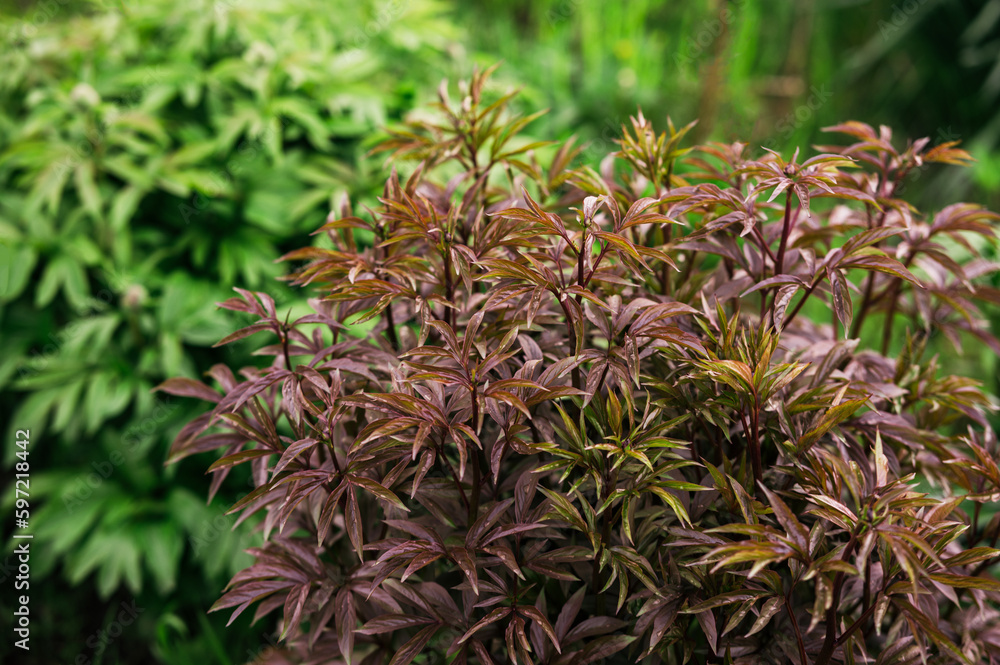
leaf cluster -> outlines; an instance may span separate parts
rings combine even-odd
[[[197,471],[164,471],[156,461],[175,429],[194,413],[190,405],[150,395],[150,389],[171,375],[197,376],[197,367],[249,355],[249,349],[209,347],[242,319],[212,307],[236,282],[256,289],[282,272],[273,260],[295,244],[284,244],[320,223],[339,191],[368,189],[358,143],[371,129],[410,106],[399,92],[399,72],[418,52],[425,61],[453,30],[433,2],[410,2],[383,15],[374,2],[330,3],[302,0],[273,5],[206,0],[152,2],[63,2],[0,12],[0,186],[5,191],[0,206],[0,309],[3,321],[0,387],[4,396],[5,466],[15,464],[14,429],[30,428],[35,438],[52,442],[33,454],[39,550],[33,571],[41,577],[57,571],[72,585],[88,580],[103,600],[125,586],[133,594],[152,589],[163,595],[176,591],[184,557],[193,558],[198,576],[215,580],[239,569],[239,536],[215,533],[223,518],[218,507],[200,505],[188,488],[197,482]],[[366,24],[377,15],[379,30],[368,34],[352,27]],[[401,32],[410,46],[405,60],[398,55]],[[337,15],[339,21],[302,21],[307,16]],[[428,38],[412,39],[414,29]]]
[[[993,402],[973,381],[949,374],[925,349],[932,334],[997,347],[978,310],[998,295],[980,279],[997,269],[977,255],[995,236],[997,214],[966,203],[925,214],[896,195],[908,175],[925,162],[963,163],[969,156],[952,144],[930,148],[924,139],[896,148],[889,131],[851,121],[828,129],[845,140],[801,161],[736,143],[681,148],[687,128],[658,133],[640,112],[598,170],[574,165],[580,148],[529,143],[518,136],[530,119],[507,111],[512,95],[488,98],[488,70],[461,84],[457,101],[443,85],[433,119],[412,120],[383,144],[394,167],[376,208],[355,212],[348,202],[331,214],[317,243],[285,256],[297,265],[289,280],[313,293],[312,312],[292,321],[266,293],[243,291],[221,305],[257,319],[222,342],[258,335],[265,364],[233,370],[216,364],[208,382],[171,378],[160,389],[215,405],[179,432],[171,457],[214,451],[213,493],[236,466],[249,466],[256,486],[231,508],[241,520],[260,513],[265,541],[213,608],[275,616],[290,659],[306,662],[579,664],[605,662],[855,663],[992,662],[1000,657],[1000,583],[994,577],[1000,521],[992,506],[1000,494],[997,439],[985,420]],[[881,351],[862,344],[864,324],[879,321],[887,333]],[[344,333],[357,319],[377,322],[364,340]],[[902,353],[890,358],[885,349],[903,324]]]

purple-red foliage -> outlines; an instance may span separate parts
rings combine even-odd
[[[342,663],[723,663],[997,662],[1000,657],[1000,583],[993,577],[1000,531],[998,445],[986,417],[993,406],[974,380],[952,375],[924,350],[934,333],[1000,350],[974,304],[1000,298],[981,278],[998,268],[978,256],[976,236],[993,241],[998,214],[962,202],[927,215],[895,195],[910,172],[927,162],[965,163],[967,152],[921,139],[898,151],[888,130],[850,121],[827,130],[850,141],[803,160],[769,153],[755,159],[746,144],[679,147],[688,128],[657,134],[640,112],[598,171],[574,164],[578,151],[569,140],[543,165],[534,156],[545,145],[514,138],[532,118],[509,113],[510,94],[489,102],[481,97],[489,72],[475,75],[455,103],[442,85],[437,122],[411,122],[383,145],[394,164],[417,161],[405,183],[393,169],[377,208],[355,216],[347,204],[321,228],[330,242],[292,252],[294,283],[314,292],[313,313],[290,323],[267,294],[243,292],[221,305],[259,319],[223,342],[265,332],[269,365],[233,371],[219,364],[207,372],[216,386],[174,378],[160,389],[216,403],[178,435],[171,459],[217,449],[212,494],[235,465],[250,464],[256,487],[232,508],[244,518],[262,511],[264,543],[214,607],[276,616],[286,650],[271,662]],[[366,319],[378,324],[361,338],[351,328]]]

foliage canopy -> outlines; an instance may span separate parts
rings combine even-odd
[[[169,379],[160,389],[215,404],[178,434],[171,459],[217,450],[211,493],[237,465],[250,465],[256,487],[231,508],[243,519],[261,512],[265,541],[252,566],[236,575],[214,609],[278,613],[285,658],[294,662],[454,663],[729,662],[746,663],[991,662],[1000,657],[1000,585],[992,575],[1000,524],[990,505],[1000,497],[997,438],[985,420],[992,403],[973,381],[946,372],[924,349],[934,333],[1000,350],[974,303],[998,300],[999,292],[979,282],[997,266],[978,258],[979,238],[992,239],[1000,215],[962,202],[927,215],[897,196],[908,175],[924,163],[964,164],[969,156],[954,145],[917,140],[896,148],[890,130],[850,121],[828,129],[848,141],[802,159],[769,152],[758,157],[743,143],[681,147],[690,125],[657,133],[640,112],[598,170],[574,166],[577,147],[524,142],[517,135],[534,118],[506,112],[514,93],[484,99],[488,70],[461,84],[459,101],[442,84],[436,118],[410,121],[381,146],[395,166],[377,208],[355,214],[348,201],[321,226],[322,241],[288,254],[294,285],[315,290],[311,313],[292,321],[266,293],[243,291],[221,305],[257,319],[221,344],[264,332],[266,365],[208,371],[217,388],[189,379]],[[906,325],[905,344],[895,358],[887,356],[894,329]],[[374,321],[371,334],[358,336],[356,325]]]

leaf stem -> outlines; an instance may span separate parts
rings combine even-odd
[[[452,282],[451,252],[450,246],[445,245],[442,253],[444,277],[445,295],[448,302],[445,306],[445,321],[454,329],[456,323],[454,308],[447,306],[454,303],[452,303],[454,296],[454,286]]]
[[[288,332],[287,328],[282,329],[281,337],[282,351],[287,371],[293,371],[290,357],[288,339]],[[286,325],[287,327],[287,320]]]
[[[782,328],[787,328],[802,308],[805,302],[817,287],[822,280],[820,278],[814,280],[806,290],[803,295],[803,296],[789,315],[784,319]]]
[[[755,494],[756,483],[762,480],[762,468],[760,455],[758,423],[756,418],[751,409],[747,409],[747,412],[739,411],[739,415],[747,443],[747,448],[746,453],[750,460],[755,483],[752,484],[751,495]]]
[[[808,665],[808,662],[803,639],[798,621],[792,606],[791,598],[791,594],[794,588],[794,582],[785,596],[785,609],[794,630],[800,658],[802,665]]]
[[[863,297],[859,312],[851,328],[851,338],[857,338],[860,333],[861,327],[868,314],[869,307],[874,300],[873,295],[873,288],[876,275],[874,271],[869,273],[867,278]],[[883,210],[874,228],[880,228],[884,225],[887,215],[888,209]],[[869,228],[872,228],[871,219],[871,209],[870,205],[866,203],[866,209],[868,212]],[[895,192],[897,186],[894,185],[887,190],[887,196],[892,196]],[[894,311],[887,320],[887,328],[891,328],[890,322]],[[886,178],[885,173],[883,170],[883,178]],[[882,243],[880,242],[875,245],[877,247]],[[888,343],[884,341],[884,348]],[[887,352],[883,348],[883,355]],[[891,308],[895,309],[894,302]]]
[[[663,295],[669,295],[671,291],[671,276],[669,266],[665,261],[661,267],[661,280]],[[664,224],[662,227],[662,231],[664,246],[668,245],[672,240],[672,229],[669,224]]]
[[[477,387],[474,382],[471,387],[472,426],[472,430],[478,435],[479,409],[477,391]]]
[[[883,583],[883,587],[877,592],[873,601],[853,623],[845,629],[841,636],[836,641],[834,646],[839,647],[843,645],[858,628],[860,628],[876,609],[879,596],[883,595],[893,578],[891,576]]]
[[[577,338],[574,326],[572,314],[564,301],[556,294],[558,300],[566,318],[566,322],[568,337],[571,355],[577,356]],[[572,377],[573,387],[578,390],[582,390],[582,379],[578,364],[572,371]]]
[[[791,199],[792,195],[791,186],[786,192],[786,197],[782,232],[777,257],[775,261],[775,275],[783,274],[783,267],[784,259],[787,243],[791,230]]]
[[[443,446],[439,445],[438,448],[438,458],[443,460],[449,471],[460,494],[463,503],[467,510],[467,511],[471,512],[471,506],[465,491],[458,476],[458,475],[450,461],[444,453]]]
[[[603,586],[602,577],[600,570],[600,553],[594,560],[592,574],[592,583],[595,593],[597,593],[596,606],[596,611],[597,615],[604,615],[606,610],[606,606],[604,594],[599,592]],[[611,535],[611,508],[609,507],[602,516],[601,548],[607,548]],[[604,503],[614,490],[614,487],[617,483],[617,472],[612,480],[605,473],[605,479],[603,496],[600,503]],[[623,514],[623,521],[626,518]]]
[[[684,271],[681,277],[681,283],[684,284],[688,282],[692,273],[695,261],[699,252],[693,250],[688,257],[688,261]]]
[[[896,311],[898,308],[900,292],[904,281],[896,277],[893,281],[891,289],[888,293],[889,307],[883,329],[883,334],[881,350],[882,355],[886,355],[892,338],[893,327]],[[905,268],[909,268],[915,256],[913,252],[909,252],[906,257],[903,263]]]
[[[388,337],[393,349],[398,352],[400,350],[400,346],[396,331],[393,312],[392,311],[392,302],[390,301],[385,309],[387,332]]]
[[[758,225],[754,224],[753,229],[754,237],[758,239],[758,244],[764,254],[766,254],[771,259],[772,263],[776,264],[777,260],[767,243]],[[766,266],[762,266],[762,270],[761,279],[763,279]]]
[[[826,613],[826,633],[823,645],[814,665],[828,665],[831,659],[837,644],[836,634],[837,630],[837,610],[839,609],[840,599],[845,577],[844,571],[839,571],[834,580],[832,601]],[[859,521],[849,539],[840,560],[846,563],[853,553],[858,541],[858,529],[863,525]]]
[[[867,315],[868,311],[873,299],[875,272],[871,271],[867,278],[864,293],[858,314],[855,318],[850,331],[849,339],[854,339],[858,337],[860,333],[861,327]]]
[[[762,465],[759,426],[759,407],[756,402],[756,395],[755,398],[755,403],[753,412],[751,414],[751,420],[752,436],[750,440],[750,454],[755,483],[762,481]]]
[[[469,509],[469,525],[473,524],[478,517],[482,478],[479,459],[480,451],[478,448],[473,448],[470,455],[472,464],[473,478],[472,494]]]
[[[591,269],[581,285],[585,289],[593,277],[597,269],[604,257],[611,243],[604,242],[601,250]]]

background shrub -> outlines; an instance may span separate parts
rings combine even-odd
[[[236,529],[219,504],[205,506],[196,470],[162,469],[166,445],[191,410],[176,400],[151,395],[150,389],[169,375],[196,375],[201,365],[248,356],[249,349],[210,350],[212,343],[241,320],[213,307],[235,283],[260,288],[282,272],[273,261],[319,223],[339,194],[371,189],[370,165],[362,160],[361,138],[411,107],[414,83],[444,59],[442,49],[456,33],[435,3],[304,2],[146,2],[102,7],[71,3],[42,3],[19,19],[5,15],[0,60],[0,251],[4,331],[0,383],[5,392],[5,468],[15,462],[14,429],[31,424],[34,445],[32,498],[37,549],[31,574],[54,597],[35,623],[37,649],[52,648],[51,659],[108,658],[116,652],[138,658],[159,640],[159,657],[189,662],[207,657],[245,659],[245,649],[204,642],[187,649],[174,646],[176,634],[204,630],[201,585],[217,588],[249,559],[241,552],[253,543],[246,528]],[[134,598],[148,610],[120,641],[94,647],[86,638],[109,624],[103,611],[80,616],[80,607],[115,607]],[[72,602],[58,602],[60,579],[80,587]],[[261,637],[249,631],[243,641],[255,648]],[[74,639],[46,640],[47,631]]]
[[[898,148],[889,130],[852,121],[828,128],[841,143],[809,157],[755,152],[742,143],[682,147],[690,126],[659,132],[639,113],[600,170],[575,166],[573,145],[544,146],[518,136],[533,116],[507,115],[508,97],[483,97],[488,73],[474,75],[453,100],[442,86],[437,119],[412,121],[383,144],[395,167],[377,207],[355,216],[347,203],[323,225],[320,242],[284,256],[301,264],[291,278],[314,293],[308,311],[279,307],[267,293],[241,290],[221,306],[256,318],[222,343],[264,333],[266,363],[209,370],[213,386],[186,378],[169,379],[160,389],[215,404],[178,433],[173,459],[215,450],[213,492],[239,467],[249,467],[256,486],[231,508],[244,520],[260,515],[264,542],[213,608],[273,618],[288,649],[268,662],[474,663],[707,662],[773,663],[890,662],[990,662],[1000,655],[1000,583],[992,575],[1000,526],[996,438],[985,417],[994,406],[975,381],[948,373],[925,349],[931,331],[1000,349],[973,303],[998,296],[982,279],[997,267],[977,257],[975,238],[993,240],[999,215],[974,204],[955,203],[928,215],[897,196],[908,176],[923,163],[964,164],[967,152],[921,139]],[[907,329],[896,357],[886,355],[896,326]],[[864,344],[873,318],[880,319],[881,346]],[[366,337],[350,327],[376,321]],[[825,319],[801,316],[807,309],[827,311]]]

